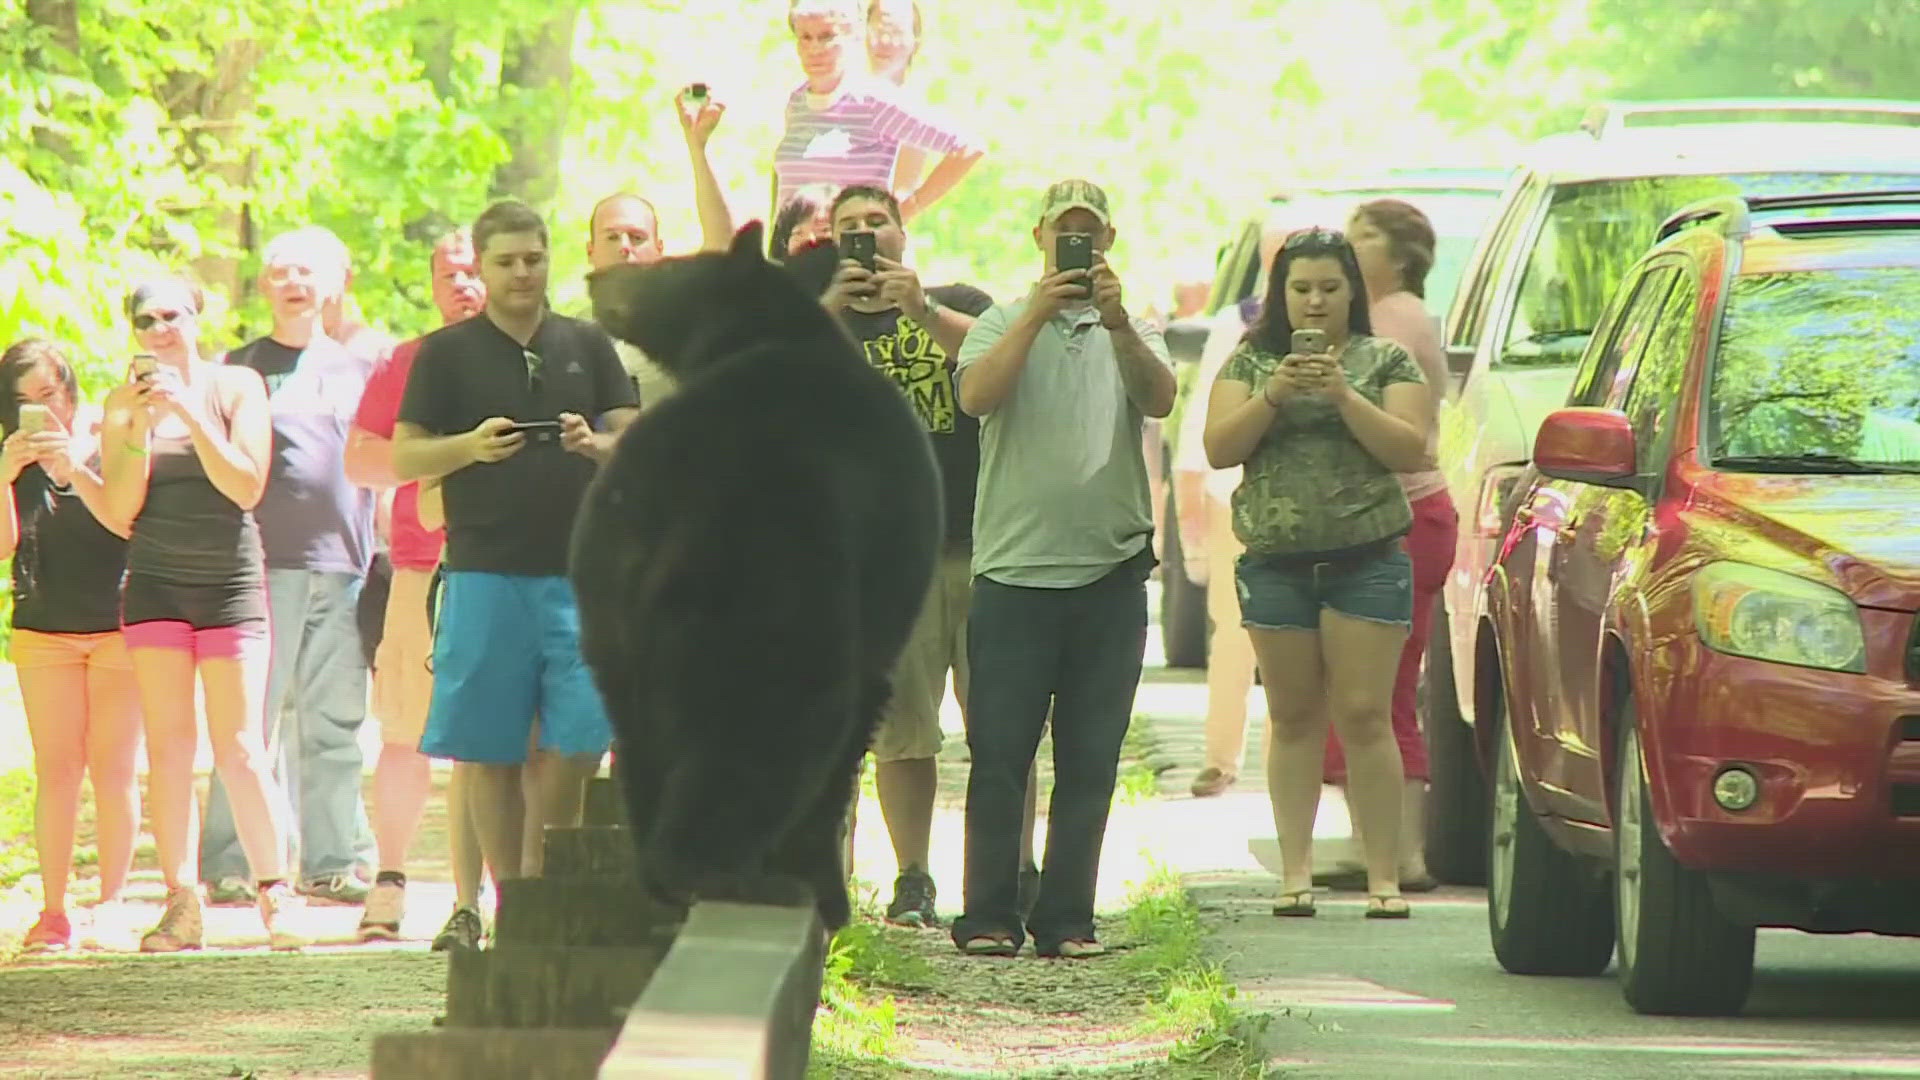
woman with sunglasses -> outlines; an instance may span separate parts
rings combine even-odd
[[[1390,724],[1390,705],[1398,662],[1411,620],[1412,570],[1401,540],[1412,524],[1410,505],[1395,474],[1424,466],[1431,403],[1423,375],[1404,347],[1371,334],[1366,288],[1353,248],[1341,234],[1316,228],[1289,236],[1277,253],[1261,314],[1212,386],[1203,443],[1213,468],[1244,467],[1232,500],[1234,533],[1247,549],[1236,565],[1242,622],[1250,632],[1269,707],[1269,788],[1282,855],[1283,885],[1274,915],[1314,915],[1311,847],[1329,719],[1345,746],[1354,814],[1365,846],[1369,918],[1406,918],[1410,913],[1399,886],[1401,762]],[[1306,355],[1293,348],[1296,330],[1316,332],[1323,342]]]
[[[201,680],[212,759],[233,805],[238,832],[258,888],[258,909],[275,947],[297,946],[299,940],[276,930],[276,916],[293,901],[285,876],[287,810],[284,795],[272,775],[263,741],[265,688],[269,651],[264,562],[259,531],[251,513],[265,490],[272,449],[267,393],[259,373],[239,365],[218,365],[201,360],[196,341],[201,292],[177,279],[159,279],[136,287],[125,301],[141,351],[129,381],[109,395],[102,444],[107,498],[112,517],[131,522],[121,618],[144,713],[149,765],[149,814],[168,897],[160,922],[141,939],[142,952],[172,952],[203,945],[201,901],[196,887],[197,809],[192,770],[197,738],[194,681]]]
[[[51,341],[27,338],[0,355],[0,424],[7,433],[0,454],[6,505],[0,516],[0,557],[12,557],[12,653],[34,752],[35,839],[42,883],[43,911],[22,942],[24,952],[59,951],[72,943],[67,903],[82,778],[91,778],[96,803],[100,904],[117,902],[129,871],[139,817],[136,768],[141,736],[139,711],[118,613],[127,525],[111,517],[98,471],[98,416],[82,404],[71,351]]]

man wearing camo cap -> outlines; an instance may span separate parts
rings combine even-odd
[[[1176,383],[1161,333],[1128,311],[1119,277],[1106,259],[1116,237],[1106,193],[1089,181],[1075,179],[1056,184],[1045,193],[1032,237],[1042,261],[1042,278],[1025,298],[990,308],[970,331],[956,359],[959,405],[981,421],[981,463],[976,509],[968,645],[972,682],[967,720],[971,765],[966,812],[964,914],[953,927],[953,941],[969,955],[1013,955],[1030,933],[1038,955],[1077,958],[1100,954],[1092,913],[1098,863],[1121,750],[1142,666],[1147,624],[1145,582],[1155,563],[1142,429],[1146,417],[1166,417],[1174,404]],[[1023,921],[1018,898],[1018,853],[1025,786],[1051,699],[1055,776],[1038,897]]]

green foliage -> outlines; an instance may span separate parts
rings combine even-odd
[[[11,887],[27,875],[37,870],[37,855],[34,843],[33,820],[35,783],[31,769],[22,768],[0,772],[0,889]]]
[[[1205,1076],[1257,1080],[1266,1074],[1266,1056],[1260,1047],[1270,1016],[1245,1010],[1236,1003],[1236,988],[1205,951],[1205,932],[1198,909],[1178,875],[1159,865],[1133,890],[1125,916],[1129,936],[1142,944],[1123,961],[1138,971],[1150,973],[1161,988],[1150,1004],[1149,1027],[1176,1035],[1179,1040],[1169,1055],[1168,1065],[1202,1071]]]

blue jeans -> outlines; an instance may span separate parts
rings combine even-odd
[[[966,727],[971,759],[965,812],[964,915],[953,924],[952,938],[959,945],[976,936],[1006,932],[1019,945],[1030,932],[1039,951],[1053,953],[1064,939],[1092,939],[1097,873],[1123,739],[1128,728],[1142,668],[1147,629],[1146,579],[1154,563],[1147,549],[1089,585],[1062,589],[1015,587],[976,577],[966,633],[970,679]],[[1025,928],[1017,912],[1019,852],[1028,776],[1052,701],[1055,781],[1049,808],[1040,890]]]
[[[349,872],[356,861],[372,853],[372,841],[362,794],[363,758],[357,736],[367,714],[369,678],[356,618],[363,580],[359,575],[337,572],[268,569],[267,578],[272,648],[266,691],[265,744],[277,778],[286,789],[292,812],[288,867],[297,854],[300,881],[309,881]],[[212,781],[200,843],[200,878],[206,882],[248,875],[247,863],[236,833],[228,797],[216,773]]]

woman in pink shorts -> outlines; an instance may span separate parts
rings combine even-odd
[[[80,406],[78,384],[70,350],[50,341],[27,338],[0,355],[0,425],[6,433],[0,460],[6,506],[0,517],[0,558],[12,557],[12,652],[34,752],[35,834],[44,910],[23,939],[23,951],[36,952],[68,948],[72,933],[66,902],[83,776],[91,778],[96,803],[100,902],[117,901],[129,871],[139,816],[136,764],[141,732],[136,697],[119,622],[119,585],[125,561],[125,522],[109,523],[98,459],[97,416]]]
[[[193,768],[197,737],[194,684],[197,673],[204,691],[207,728],[214,764],[231,798],[242,845],[257,883],[259,911],[275,946],[297,945],[297,939],[275,932],[275,918],[294,896],[284,877],[287,811],[284,794],[272,776],[263,740],[265,689],[269,649],[263,551],[252,510],[265,491],[272,449],[268,397],[260,375],[248,368],[201,361],[196,340],[200,291],[183,281],[164,279],[140,285],[125,303],[143,356],[136,357],[129,381],[108,396],[102,449],[110,513],[131,523],[120,615],[144,712],[149,765],[149,815],[168,894],[162,920],[142,938],[141,951],[164,952],[200,948],[204,929],[194,867],[197,828]]]

